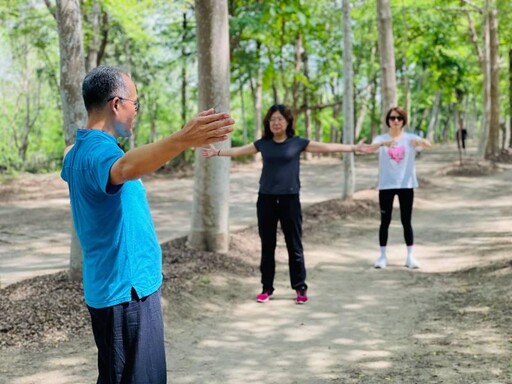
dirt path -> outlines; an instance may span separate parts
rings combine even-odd
[[[377,254],[377,218],[349,219],[321,225],[305,233],[305,249],[311,300],[306,306],[296,306],[293,301],[293,293],[288,287],[287,266],[283,243],[279,244],[275,299],[265,304],[257,304],[253,298],[259,289],[259,277],[242,278],[222,275],[206,276],[195,282],[194,293],[176,317],[172,307],[166,306],[169,381],[174,384],[236,384],[433,383],[512,383],[510,315],[510,268],[506,265],[480,268],[473,274],[452,272],[473,266],[481,266],[510,257],[512,213],[508,192],[512,181],[512,169],[505,167],[497,174],[476,178],[438,176],[435,172],[455,159],[445,148],[437,148],[419,158],[418,167],[423,186],[417,191],[413,219],[416,241],[416,255],[422,266],[418,272],[402,268],[405,252],[397,212],[390,230],[390,266],[384,270],[374,270],[371,266]],[[0,351],[0,383],[18,384],[37,383],[87,383],[95,381],[95,351],[91,337],[35,351],[12,349]],[[303,168],[303,200],[311,202],[323,200],[315,190],[322,185],[332,185],[333,174],[341,170],[340,164],[326,163]],[[231,175],[233,180],[240,180],[240,199],[245,198],[239,208],[243,219],[235,225],[253,224],[253,191],[248,180],[255,171]],[[358,175],[362,186],[371,186],[376,176],[373,159],[358,161]],[[152,190],[154,203],[168,195],[168,189],[158,181],[147,190]],[[376,198],[375,189],[357,193],[358,198]],[[157,207],[156,219],[170,208]],[[332,195],[324,198],[338,197],[334,185]]]
[[[31,175],[20,181],[0,186],[0,286],[5,286],[30,277],[66,269],[69,264],[70,224],[69,201],[67,187],[57,174],[49,175]],[[193,181],[192,177],[174,178],[160,175],[144,179],[150,203],[152,215],[160,242],[186,235],[190,228],[190,216],[192,204]],[[234,231],[255,223],[256,219],[256,212],[255,208],[260,170],[261,165],[257,163],[248,165],[234,165],[230,178],[230,229]],[[339,197],[341,188],[342,163],[336,158],[325,158],[312,161],[303,165],[302,173],[303,187],[302,201],[304,206],[328,199]],[[375,185],[376,173],[372,159],[365,159],[359,163],[357,189],[368,188]]]

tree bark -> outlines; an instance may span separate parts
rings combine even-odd
[[[478,153],[480,157],[487,157],[487,147],[488,137],[490,130],[491,100],[491,77],[490,54],[490,26],[489,13],[487,9],[488,4],[486,1],[486,9],[484,13],[483,40],[482,58],[483,86],[483,112],[481,134],[479,142]]]
[[[490,115],[489,133],[486,151],[486,157],[494,157],[498,155],[500,150],[500,142],[499,138],[500,132],[500,111],[499,88],[499,52],[498,29],[498,20],[494,0],[488,0],[489,4],[488,15],[489,13],[489,41],[490,77],[490,102],[491,106]]]
[[[311,111],[309,108],[309,91],[307,85],[303,85],[302,89],[303,91],[304,120],[304,132],[305,138],[310,139],[312,135],[311,134]],[[298,83],[294,85],[294,120],[295,124],[297,124],[299,112],[299,108],[297,108],[298,100],[298,88],[299,90]],[[304,50],[300,56],[302,60],[304,69],[304,74],[305,78],[309,80],[309,60],[307,52]],[[306,160],[310,160],[312,158],[312,154],[308,152],[304,153]],[[319,141],[319,137],[315,137],[315,140]],[[301,45],[296,48],[298,49],[303,45],[299,44]],[[295,97],[297,97],[297,101],[296,103]],[[300,66],[297,67],[300,69]]]
[[[353,70],[352,41],[351,21],[350,10],[350,0],[343,0],[342,4],[343,22],[343,79],[344,83],[343,104],[343,111],[344,115],[343,126],[343,144],[353,144],[354,140],[354,109]],[[344,179],[342,193],[342,199],[348,199],[352,198],[355,188],[355,178],[354,153],[344,153],[343,157],[344,167]]]
[[[199,110],[205,110],[212,107],[219,112],[230,112],[230,69],[227,0],[195,0],[198,57]],[[229,244],[228,217],[229,207],[228,203],[230,158],[226,157],[207,159],[202,158],[198,149],[195,156],[194,197],[193,202],[192,225],[188,240],[189,247],[197,249],[219,252],[227,252]],[[229,140],[218,145],[218,148],[227,148],[230,144]]]
[[[100,45],[100,36],[101,30],[100,26],[101,12],[101,7],[98,0],[95,0],[93,3],[90,18],[89,16],[92,32],[91,41],[88,50],[86,60],[86,72],[88,72],[94,68],[98,65],[98,61]]]
[[[59,40],[60,58],[60,88],[62,109],[64,124],[65,142],[67,146],[74,143],[77,129],[85,126],[86,120],[86,113],[82,98],[81,83],[85,75],[85,65],[83,47],[80,7],[78,0],[56,0],[57,7],[56,11]],[[69,275],[71,279],[76,280],[82,279],[82,254],[74,226],[72,226],[71,233],[70,266]]]
[[[441,92],[442,91],[438,90],[435,95],[434,102],[431,112],[429,120],[428,128],[427,129],[426,138],[433,143],[435,140],[435,128],[437,124],[441,102]]]
[[[360,107],[358,115],[355,126],[355,131],[354,140],[357,141],[360,136],[365,118],[366,118],[368,110],[368,106],[369,100],[372,94],[372,83],[369,83],[365,89],[363,99],[360,104]]]
[[[303,48],[302,43],[302,36],[299,32],[296,37],[295,50],[295,59],[294,76],[292,86],[292,112],[295,124],[297,123],[298,116],[299,110],[299,95],[300,85],[297,76],[300,73],[302,60],[302,52]],[[309,138],[306,132],[305,138]]]
[[[509,111],[509,142],[508,147],[512,149],[512,48],[510,48],[508,52],[509,60],[509,80]]]
[[[377,0],[378,38],[379,56],[380,60],[381,76],[382,122],[381,120],[382,133],[387,129],[384,123],[385,115],[389,109],[397,105],[396,86],[396,73],[394,49],[394,41],[392,27],[391,9],[389,0]]]

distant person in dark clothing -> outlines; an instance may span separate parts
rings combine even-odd
[[[300,186],[300,156],[303,151],[315,153],[352,152],[372,153],[376,150],[370,145],[360,143],[356,145],[333,143],[321,143],[295,136],[294,122],[291,111],[285,105],[273,105],[268,111],[264,119],[264,133],[262,138],[250,144],[243,146],[224,149],[208,148],[202,149],[203,157],[227,156],[231,157],[261,153],[263,164],[257,203],[257,213],[259,233],[261,241],[261,259],[260,268],[261,274],[262,292],[256,296],[256,300],[261,303],[268,302],[274,292],[275,256],[277,226],[279,221],[283,231],[288,252],[291,288],[296,291],[296,304],[303,304],[308,302],[305,266],[302,241],[302,214],[299,196]]]
[[[466,146],[467,130],[464,128],[457,130],[457,141],[460,149],[461,147],[463,151],[466,152]]]

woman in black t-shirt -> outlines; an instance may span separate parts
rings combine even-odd
[[[291,286],[296,292],[296,304],[303,304],[308,302],[305,266],[302,241],[302,214],[299,196],[300,186],[300,156],[303,151],[315,153],[352,152],[372,153],[376,151],[373,146],[361,143],[354,145],[331,143],[321,143],[295,136],[293,117],[291,112],[285,105],[273,105],[268,111],[263,121],[264,127],[263,137],[255,142],[239,147],[217,149],[213,147],[202,149],[202,157],[254,155],[260,151],[263,161],[257,204],[257,213],[259,234],[261,241],[261,260],[260,264],[262,291],[255,299],[261,303],[268,302],[274,291],[273,283],[275,275],[275,253],[277,233],[277,225],[279,221],[285,238],[289,259],[289,269]]]

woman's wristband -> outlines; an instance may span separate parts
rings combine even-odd
[[[220,153],[221,149],[219,149],[217,153],[217,157],[220,157]]]
[[[355,145],[351,145],[351,152],[356,153],[356,146]]]

